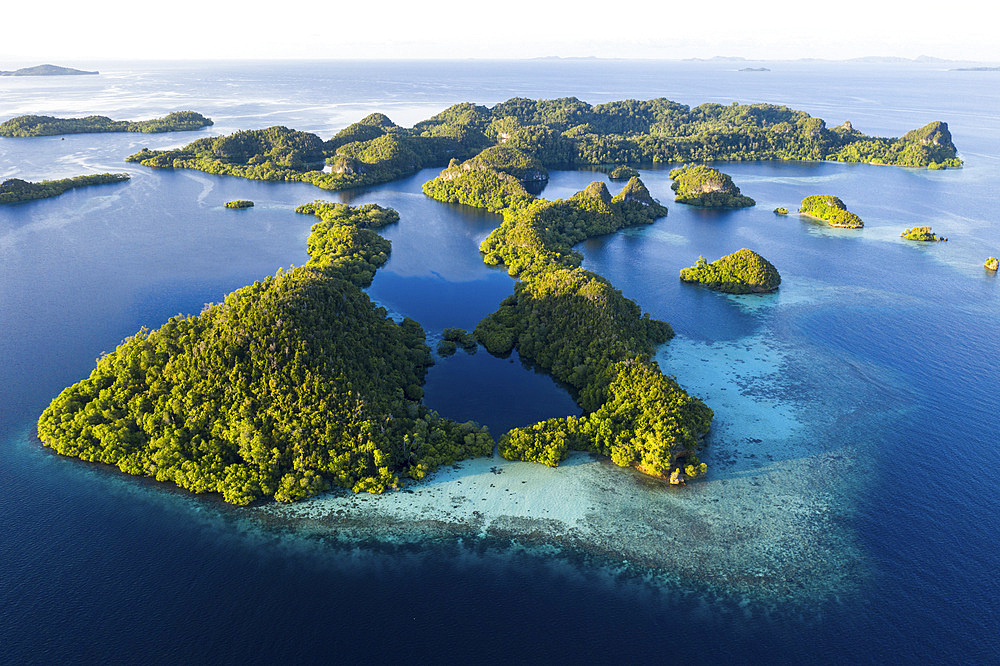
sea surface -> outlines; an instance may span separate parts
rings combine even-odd
[[[36,180],[126,170],[133,180],[0,209],[0,663],[388,662],[607,662],[996,663],[1000,655],[1000,284],[982,262],[1000,254],[1000,73],[954,72],[929,64],[765,63],[769,72],[738,72],[747,62],[542,61],[87,63],[100,77],[0,78],[0,121],[22,113],[142,119],[189,108],[214,118],[216,125],[197,132],[0,139],[0,176]],[[721,167],[758,206],[738,211],[704,211],[673,203],[667,166],[639,170],[651,193],[671,209],[658,223],[583,242],[584,263],[679,333],[656,354],[662,369],[714,409],[716,417],[702,457],[709,465],[708,479],[678,490],[580,453],[557,469],[495,458],[466,461],[398,494],[358,497],[335,493],[299,504],[240,508],[53,454],[40,445],[33,431],[39,413],[64,387],[88,375],[96,358],[142,327],[156,328],[172,315],[196,313],[228,292],[307,259],[305,244],[313,218],[293,213],[295,205],[317,199],[392,206],[402,219],[384,231],[393,252],[367,293],[393,315],[417,318],[433,347],[446,326],[472,327],[514,289],[505,271],[484,266],[476,248],[499,218],[473,209],[430,201],[419,189],[437,170],[378,187],[332,194],[305,184],[263,183],[190,171],[153,170],[123,161],[137,149],[177,147],[200,137],[279,124],[328,136],[375,110],[407,127],[463,100],[490,105],[514,97],[577,97],[591,103],[662,96],[683,103],[779,103],[874,135],[897,136],[933,120],[947,121],[966,166],[944,171],[827,163],[731,163]],[[482,422],[495,434],[545,418],[580,413],[565,389],[518,358],[496,359],[481,349],[438,360],[428,373],[425,402],[445,416]],[[779,292],[763,296],[726,296],[679,282],[679,269],[743,247],[761,252],[783,275]],[[772,210],[824,192],[838,195],[867,222],[863,231],[836,229]],[[565,197],[607,176],[595,171],[554,171],[542,197]],[[949,242],[920,244],[899,238],[904,227],[929,225]],[[230,198],[256,201],[249,211],[223,209]]]

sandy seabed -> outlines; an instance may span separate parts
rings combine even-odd
[[[575,452],[557,468],[493,457],[469,460],[439,470],[423,481],[381,496],[332,493],[293,505],[263,505],[252,512],[262,523],[344,543],[373,543],[401,546],[429,542],[452,542],[500,551],[518,550],[636,576],[668,590],[706,592],[763,605],[798,603],[804,606],[843,598],[864,583],[866,564],[848,520],[852,507],[843,494],[844,481],[855,477],[856,456],[851,447],[816,443],[824,434],[807,431],[795,414],[806,406],[768,397],[783,363],[782,354],[755,340],[713,345],[676,339],[661,354],[661,363],[683,379],[696,378],[685,386],[712,406],[717,416],[702,459],[709,463],[709,478],[678,488],[586,453]],[[849,412],[827,425],[841,433]]]

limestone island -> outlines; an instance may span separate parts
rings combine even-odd
[[[154,168],[186,168],[259,180],[309,183],[333,191],[378,184],[412,175],[422,168],[447,166],[451,160],[465,161],[492,146],[511,147],[533,157],[545,168],[605,167],[610,164],[663,164],[701,161],[796,160],[826,160],[922,167],[962,166],[946,124],[936,120],[899,138],[868,137],[847,124],[829,130],[823,120],[787,107],[767,104],[703,104],[693,108],[662,98],[644,101],[628,100],[591,105],[576,98],[545,100],[514,98],[490,107],[461,102],[410,128],[398,126],[382,113],[372,113],[328,139],[280,126],[239,132],[223,137],[206,137],[174,150],[142,150],[127,159]]]
[[[246,209],[254,207],[254,202],[249,200],[233,200],[228,202],[224,206],[228,209]]]
[[[773,211],[775,215],[784,216],[788,215],[789,213],[788,209],[783,207],[779,207],[774,209],[774,211]]]
[[[940,237],[931,231],[931,227],[927,226],[922,226],[906,229],[899,235],[902,237],[909,240],[920,241],[947,241],[947,237]]]
[[[996,272],[1000,266],[1000,261],[995,257],[989,257],[984,264],[984,268],[987,270]]]
[[[99,71],[88,71],[48,64],[44,64],[31,67],[22,68],[11,71],[0,71],[0,76],[55,76],[78,75],[98,75]]]
[[[26,137],[49,136],[65,134],[126,132],[143,133],[156,133],[190,131],[213,125],[212,120],[192,111],[172,112],[164,117],[141,121],[115,121],[107,117],[94,115],[81,118],[58,118],[50,116],[26,115],[13,118],[0,125],[0,136],[9,137]]]
[[[675,202],[704,207],[737,208],[754,206],[756,202],[752,198],[741,195],[739,188],[734,184],[730,176],[706,165],[697,165],[673,169],[669,175],[673,182],[670,188],[676,193]]]
[[[695,265],[680,271],[680,279],[685,282],[696,282],[715,290],[733,294],[764,293],[772,292],[779,287],[781,280],[779,273],[773,265],[760,255],[750,249],[744,248],[710,263],[700,256]]]
[[[613,181],[627,181],[632,178],[639,176],[639,172],[635,169],[626,165],[619,165],[609,173],[609,178]]]
[[[126,173],[103,173],[56,180],[49,180],[38,182],[25,181],[17,178],[11,178],[0,183],[0,204],[15,203],[58,196],[68,190],[95,185],[108,184],[124,182],[130,180],[130,175]]]
[[[855,214],[849,211],[841,199],[833,195],[814,195],[806,197],[802,200],[799,212],[811,217],[827,222],[830,226],[845,228],[863,228],[864,222]]]

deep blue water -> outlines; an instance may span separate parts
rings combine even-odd
[[[1,80],[0,119],[23,113],[141,118],[189,107],[217,120],[209,131],[180,135],[96,135],[0,140],[0,175],[36,179],[127,169],[134,180],[0,209],[0,649],[3,662],[366,660],[606,661],[667,653],[690,661],[859,662],[991,662],[1000,654],[997,571],[1000,567],[1000,398],[1000,282],[981,268],[985,257],[1000,255],[995,213],[1000,207],[1000,90],[994,74],[949,72],[929,68],[774,63],[768,73],[740,73],[720,63],[594,62],[491,63],[239,63],[107,65],[101,77]],[[37,415],[60,389],[88,374],[96,357],[142,326],[153,327],[288,265],[303,263],[311,218],[293,214],[294,205],[319,198],[386,204],[401,211],[401,223],[385,230],[394,252],[368,293],[391,312],[420,320],[432,341],[445,326],[471,327],[513,289],[505,273],[483,266],[476,249],[497,218],[424,199],[419,187],[433,172],[369,190],[332,195],[306,185],[259,183],[198,173],[155,171],[122,163],[137,148],[179,145],[205,134],[282,124],[327,135],[372,111],[409,125],[461,100],[489,104],[514,96],[577,96],[590,102],[663,96],[688,104],[729,101],[782,103],[870,133],[895,136],[934,119],[947,120],[967,166],[942,172],[840,164],[741,163],[722,167],[758,206],[741,212],[700,211],[672,203],[666,171],[642,171],[643,180],[671,212],[653,226],[585,242],[585,266],[601,273],[651,313],[672,323],[681,342],[719,350],[765,339],[783,354],[780,377],[757,389],[788,405],[805,405],[803,448],[854,450],[861,472],[817,480],[842,488],[849,525],[872,568],[862,589],[808,608],[779,604],[766,612],[733,602],[708,606],[699,587],[669,592],[580,563],[443,543],[397,548],[371,543],[347,547],[254,525],[237,509],[49,454],[30,433]],[[517,362],[480,352],[440,360],[427,377],[427,403],[447,416],[486,422],[493,432],[576,410],[565,390]],[[745,246],[763,253],[784,276],[780,293],[755,300],[731,298],[679,283],[677,272],[703,255],[711,260]],[[769,211],[826,191],[837,194],[867,222],[863,231],[835,230]],[[569,196],[600,175],[557,171],[542,196]],[[897,238],[903,227],[925,224],[951,240],[917,246]],[[234,197],[255,200],[255,209],[235,212],[220,207]],[[705,460],[721,455],[724,442],[710,440]],[[697,366],[677,378],[699,384]],[[670,345],[661,356],[669,373]]]

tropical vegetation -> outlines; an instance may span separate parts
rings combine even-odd
[[[910,240],[930,242],[931,241],[946,241],[947,237],[941,237],[934,233],[932,231],[930,226],[922,226],[905,229],[900,235],[904,238]]]
[[[833,195],[814,195],[803,198],[799,211],[811,216],[825,221],[831,226],[849,228],[862,228],[865,224],[860,217],[849,211],[841,199]]]
[[[57,196],[71,189],[103,184],[121,183],[130,179],[129,173],[104,173],[98,174],[86,175],[63,179],[34,182],[26,181],[16,178],[11,178],[0,183],[0,204],[20,202]]]
[[[432,361],[421,326],[409,318],[396,323],[362,291],[386,259],[390,243],[371,230],[399,219],[395,211],[370,204],[360,208],[317,201],[298,210],[319,217],[309,238],[309,263],[237,290],[196,316],[176,316],[154,332],[141,331],[99,360],[91,376],[64,390],[41,415],[37,429],[42,443],[63,454],[113,465],[127,473],[172,482],[192,492],[219,492],[228,503],[245,504],[265,497],[291,502],[336,486],[356,491],[380,492],[399,487],[405,478],[419,479],[439,465],[492,452],[493,442],[486,430],[472,423],[460,424],[438,416],[420,404],[424,374]]]
[[[714,207],[737,208],[754,206],[756,202],[751,198],[742,195],[739,188],[734,184],[730,176],[706,165],[689,165],[671,170],[669,176],[674,181],[670,187],[675,193],[675,202],[704,207]]]
[[[141,121],[116,121],[104,116],[95,115],[82,118],[60,118],[49,116],[30,115],[18,116],[0,124],[0,136],[13,137],[30,137],[84,133],[132,132],[143,133],[158,133],[196,130],[213,124],[212,120],[192,111],[173,112],[164,117]]]
[[[728,293],[738,294],[771,292],[778,288],[782,279],[774,266],[760,255],[746,247],[710,263],[703,257],[699,257],[695,265],[680,271],[681,281],[700,283],[709,288]]]

